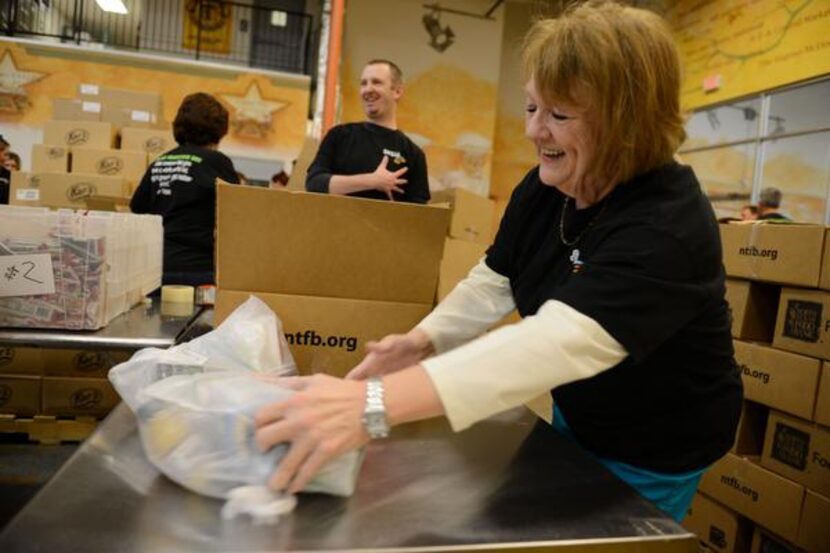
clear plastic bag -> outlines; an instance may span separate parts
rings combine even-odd
[[[130,360],[115,367],[109,372],[109,378],[123,399],[137,416],[141,440],[148,457],[161,472],[186,488],[211,497],[228,498],[231,491],[239,486],[264,485],[287,450],[287,445],[281,444],[264,453],[255,445],[253,416],[262,405],[288,398],[294,392],[258,375],[296,375],[296,368],[277,316],[259,299],[251,297],[213,331],[189,342],[163,350],[152,348],[139,351]],[[353,452],[330,462],[304,490],[339,495],[352,495],[363,453]]]

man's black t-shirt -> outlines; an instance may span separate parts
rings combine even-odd
[[[165,273],[183,273],[210,272],[214,270],[214,237],[216,192],[215,181],[217,177],[231,183],[239,183],[232,161],[221,152],[203,147],[189,145],[178,147],[158,157],[148,168],[131,201],[132,212],[162,215],[164,228],[164,264],[163,269]]]
[[[522,316],[532,315],[548,300],[561,301],[597,322],[627,350],[629,356],[618,365],[591,378],[560,386],[551,393],[578,441],[594,454],[650,470],[675,473],[704,468],[724,454],[732,445],[742,399],[742,384],[734,361],[718,227],[710,205],[690,168],[673,163],[619,185],[601,203],[576,211],[572,200],[539,180],[537,168],[531,171],[514,191],[493,246],[488,250],[486,263],[494,271],[509,278],[517,308]]]
[[[9,204],[10,182],[11,172],[5,167],[0,166],[0,204]]]
[[[389,158],[387,168],[391,173],[407,166],[409,170],[400,177],[408,181],[402,186],[404,194],[393,192],[394,200],[415,203],[427,203],[430,198],[425,157],[423,151],[402,132],[367,122],[338,125],[332,128],[326,135],[321,144],[317,154],[307,173],[306,189],[311,192],[329,193],[329,180],[334,175],[351,175],[374,172],[385,155]],[[351,196],[376,199],[388,199],[385,193],[378,190],[366,190],[349,194]]]

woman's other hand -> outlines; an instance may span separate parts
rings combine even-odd
[[[366,346],[368,353],[366,357],[346,375],[346,379],[355,380],[362,380],[374,376],[379,376],[397,371],[417,364],[425,358],[434,353],[434,347],[427,334],[420,329],[416,328],[404,335],[395,334],[387,336],[377,342],[369,342]]]
[[[288,377],[279,379],[279,385],[298,391],[290,399],[262,407],[255,416],[255,438],[259,449],[266,451],[278,443],[290,442],[289,451],[283,458],[269,482],[269,486],[276,490],[296,493],[303,489],[326,463],[338,456],[358,448],[370,440],[362,424],[362,415],[365,405],[365,382],[348,381],[325,375],[318,374],[310,377]]]

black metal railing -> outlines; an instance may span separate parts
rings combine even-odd
[[[126,14],[105,13],[93,0],[0,0],[0,33],[9,36],[36,37],[94,47],[147,52],[285,71],[310,75],[313,64],[312,46],[313,20],[309,14],[274,7],[285,3],[274,0],[227,1],[223,0],[122,0],[127,10]]]

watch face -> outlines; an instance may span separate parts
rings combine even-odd
[[[389,429],[384,412],[380,411],[376,412],[365,412],[363,418],[364,425],[370,437],[374,439],[385,437],[389,434]]]

